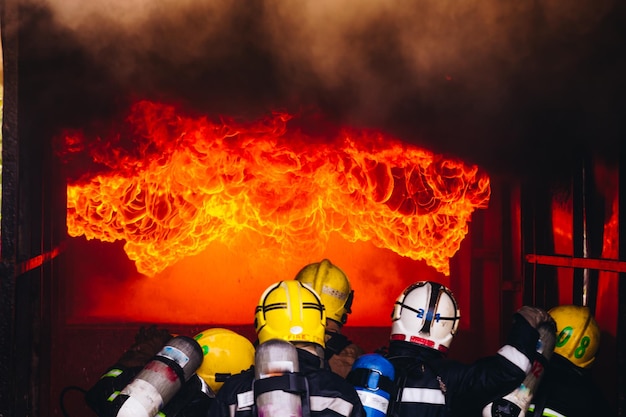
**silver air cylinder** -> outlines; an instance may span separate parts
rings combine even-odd
[[[513,391],[502,398],[495,401],[487,405],[483,410],[482,417],[524,417],[541,380],[546,366],[553,353],[556,341],[556,328],[554,323],[545,323],[538,327],[539,337],[537,344],[537,352],[534,360],[531,369],[520,386]]]
[[[264,385],[273,382],[267,379],[282,376],[299,371],[299,365],[297,351],[295,347],[291,343],[277,339],[271,339],[258,346],[255,355],[255,383],[264,379]],[[258,417],[302,417],[302,401],[300,395],[288,392],[278,388],[256,395],[255,401]]]
[[[154,417],[175,395],[179,391],[183,384],[191,378],[202,363],[203,357],[202,347],[192,338],[184,336],[177,336],[172,338],[120,393],[118,397],[122,397],[123,401],[116,417]]]

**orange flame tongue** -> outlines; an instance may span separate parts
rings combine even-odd
[[[416,260],[422,260],[444,274],[449,275],[449,258],[455,254],[468,230],[468,223],[473,209],[486,207],[490,196],[489,178],[475,167],[416,148],[379,133],[343,129],[333,141],[317,141],[301,132],[287,129],[291,115],[280,113],[251,124],[242,124],[232,121],[212,122],[205,118],[179,116],[172,106],[143,101],[135,105],[128,120],[134,129],[135,155],[110,146],[121,138],[113,137],[105,148],[92,152],[93,160],[111,167],[110,172],[68,185],[67,227],[70,235],[105,241],[125,240],[125,252],[141,273],[152,276],[185,257],[199,253],[215,240],[253,255],[266,250],[273,258],[306,259],[323,252],[331,233],[337,233],[349,241],[370,241],[375,245]],[[245,247],[244,239],[254,235],[262,241],[254,247]],[[65,142],[75,144],[82,138],[68,135]]]

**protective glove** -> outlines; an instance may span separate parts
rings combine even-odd
[[[142,326],[135,336],[135,343],[123,354],[118,363],[124,366],[131,367],[143,366],[158,353],[161,349],[173,336],[165,329],[160,329],[153,325],[147,328]]]
[[[533,327],[536,329],[542,325],[548,323],[555,325],[554,319],[544,310],[536,307],[528,306],[523,306],[516,312],[521,316]]]

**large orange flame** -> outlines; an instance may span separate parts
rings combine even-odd
[[[211,121],[208,117],[193,117],[180,114],[174,106],[145,101],[134,104],[128,120],[133,136],[127,139],[120,134],[96,141],[104,145],[91,152],[92,160],[107,167],[108,171],[67,185],[67,225],[69,234],[108,242],[125,240],[124,250],[142,275],[155,275],[185,257],[199,253],[215,240],[253,255],[265,251],[273,257],[304,258],[323,251],[332,232],[351,242],[366,241],[415,260],[422,260],[445,275],[449,275],[449,262],[467,233],[470,217],[475,208],[486,208],[490,195],[489,177],[476,167],[411,146],[382,133],[344,128],[333,138],[321,140],[289,126],[295,116],[280,112],[252,123],[240,123],[230,120]],[[86,143],[84,132],[65,135],[67,151]],[[251,233],[263,239],[252,249],[239,237]],[[127,151],[119,144],[129,140],[133,143],[132,151]]]

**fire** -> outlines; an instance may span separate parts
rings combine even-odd
[[[65,133],[65,154],[87,152],[92,161],[106,168],[98,174],[69,182],[67,190],[67,226],[69,235],[108,242],[125,241],[124,250],[141,274],[153,276],[186,257],[200,253],[212,242],[216,241],[252,256],[268,255],[275,259],[282,257],[296,259],[323,252],[333,233],[350,242],[364,241],[415,260],[422,260],[445,275],[449,275],[449,258],[455,254],[467,232],[471,214],[476,208],[486,208],[490,195],[489,177],[476,167],[412,146],[380,132],[343,128],[332,138],[319,139],[290,126],[297,116],[278,112],[261,120],[245,123],[223,118],[218,121],[181,114],[174,106],[141,100],[133,106],[126,121],[131,130],[128,135],[117,133],[105,138],[88,138],[84,132]],[[253,248],[245,242],[252,234],[258,239]]]

